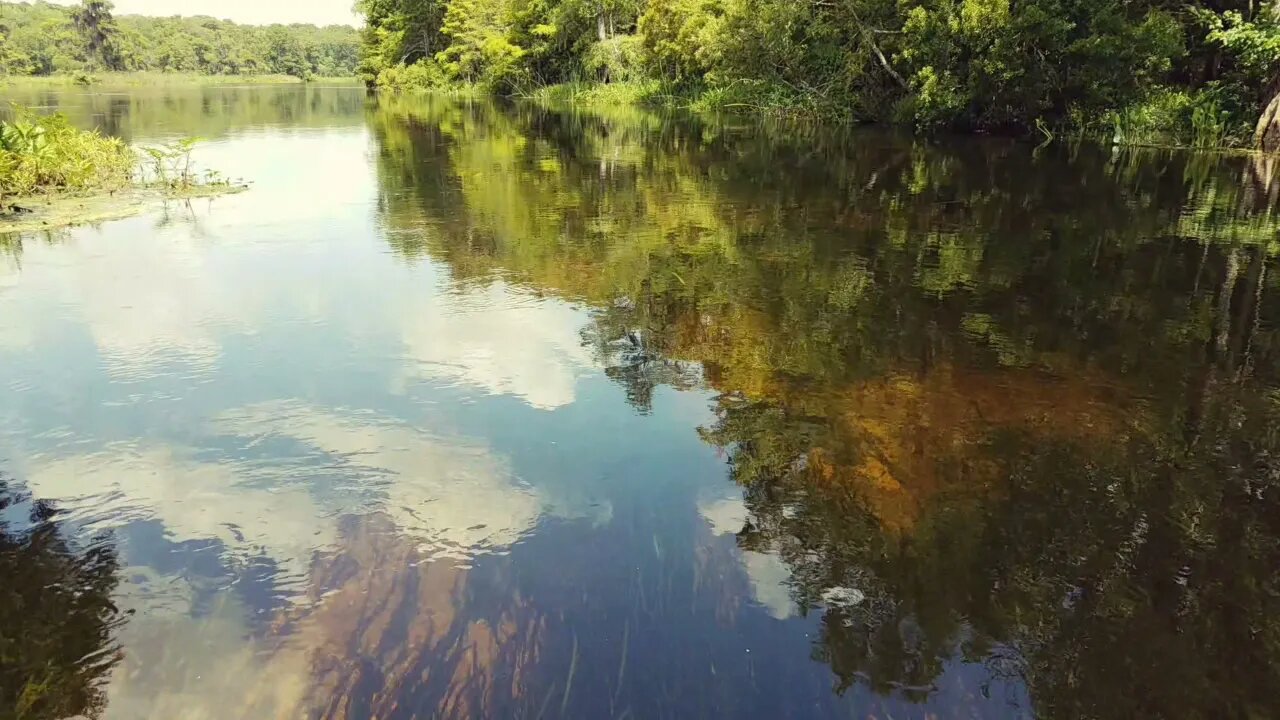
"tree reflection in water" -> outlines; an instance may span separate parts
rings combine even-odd
[[[1037,151],[994,140],[948,147],[873,135],[825,138],[644,115],[582,116],[479,104],[386,103],[371,112],[386,186],[413,188],[383,198],[383,218],[396,251],[446,262],[459,281],[496,275],[597,308],[585,338],[638,409],[646,412],[659,385],[714,389],[716,418],[702,437],[725,451],[749,512],[738,545],[784,559],[795,603],[823,614],[813,655],[833,668],[839,693],[860,681],[879,691],[923,700],[951,659],[985,663],[991,676],[1025,682],[1036,713],[1045,717],[1256,717],[1280,714],[1280,606],[1280,463],[1280,363],[1277,354],[1277,169],[1262,159],[1067,146]]]
[[[26,720],[57,719],[75,716],[98,717],[105,706],[104,681],[120,658],[114,635],[123,618],[110,597],[118,583],[119,564],[112,537],[99,535],[82,544],[74,543],[59,518],[60,511],[54,504],[29,497],[8,478],[0,477],[0,706],[3,716]]]

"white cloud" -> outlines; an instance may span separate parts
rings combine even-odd
[[[271,621],[278,624],[296,611],[311,621],[282,637],[251,622],[250,609],[228,588],[217,589],[213,603],[196,601],[195,577],[133,565],[123,569],[120,605],[137,609],[119,638],[127,650],[110,683],[107,718],[212,720],[225,717],[300,718],[316,699],[315,657],[330,643],[350,643],[344,618],[351,610],[314,576],[316,553],[342,553],[353,540],[340,525],[341,516],[378,517],[371,533],[393,532],[396,546],[413,548],[415,561],[432,562],[434,576],[461,580],[477,555],[503,552],[533,528],[544,511],[580,517],[572,502],[552,503],[516,478],[506,462],[481,443],[464,438],[435,434],[371,412],[321,409],[296,402],[269,402],[244,407],[215,417],[211,430],[243,441],[236,454],[246,458],[263,442],[291,441],[302,446],[293,452],[278,450],[260,460],[205,460],[197,449],[124,443],[110,444],[95,452],[60,458],[36,455],[22,459],[22,474],[34,496],[55,499],[71,518],[95,531],[142,521],[160,521],[169,541],[219,540],[228,554],[270,558],[278,568],[275,588],[298,603]],[[427,594],[444,605],[419,608],[438,622],[449,614],[455,588]],[[406,557],[392,552],[386,568],[363,567],[361,577],[413,572],[395,564]],[[358,583],[348,594],[374,591]]]
[[[173,541],[218,540],[232,553],[247,556],[265,555],[283,569],[282,577],[303,584],[313,553],[333,544],[339,515],[384,512],[406,535],[416,540],[424,557],[466,561],[486,553],[503,552],[534,526],[545,509],[567,516],[588,516],[565,503],[560,508],[514,477],[506,463],[484,445],[463,438],[438,436],[370,413],[337,413],[293,403],[265,403],[227,413],[215,420],[215,431],[244,438],[246,451],[262,440],[288,438],[307,448],[292,458],[276,456],[258,461],[202,461],[194,449],[141,443],[114,443],[94,452],[58,458],[28,457],[22,470],[35,496],[52,498],[94,530],[140,521],[159,520]]]
[[[332,541],[337,530],[305,487],[295,486],[268,489],[248,484],[236,465],[197,462],[181,451],[170,448],[112,444],[95,453],[31,462],[25,473],[29,486],[36,497],[57,498],[60,505],[96,530],[152,519],[163,522],[167,536],[177,542],[220,539],[233,553],[266,554],[288,571],[287,576],[298,578],[305,573],[313,550]]]
[[[120,638],[127,651],[111,677],[106,720],[170,720],[221,720],[225,718],[253,718],[257,720],[282,720],[299,717],[311,691],[311,661],[303,648],[290,648],[278,653],[274,637],[255,637],[248,631],[248,610],[230,593],[221,593],[212,606],[195,614],[191,597],[177,598],[172,612],[158,612],[152,601],[140,603],[125,595],[123,606],[138,605],[139,612],[125,624]],[[128,568],[130,575],[139,568]]]
[[[591,354],[583,345],[579,332],[586,321],[583,312],[561,301],[538,297],[527,291],[499,280],[485,285],[472,285],[450,291],[440,284],[432,295],[404,312],[403,338],[408,365],[403,380],[418,378],[462,384],[492,394],[517,396],[535,408],[550,410],[573,403],[578,376],[595,365]]]
[[[291,438],[332,459],[347,488],[336,509],[342,513],[384,511],[404,533],[421,541],[426,557],[447,557],[464,560],[486,553],[504,550],[534,526],[545,505],[536,493],[516,480],[505,463],[484,446],[461,438],[439,436],[367,413],[336,413],[292,403],[265,403],[222,415],[215,423],[220,431],[252,438]],[[287,487],[303,468],[272,463],[258,469],[272,487]]]
[[[154,221],[142,217],[113,223],[99,231],[81,230],[74,239],[54,247],[34,242],[28,243],[16,290],[6,300],[6,320],[0,320],[0,345],[14,349],[39,347],[35,342],[57,319],[72,318],[89,331],[107,373],[118,380],[151,378],[162,366],[182,362],[191,374],[212,371],[221,352],[217,334],[229,328],[247,328],[239,314],[245,298],[233,286],[233,280],[208,271],[208,251],[186,233],[153,231]]]
[[[790,595],[788,583],[791,575],[790,569],[777,554],[751,551],[740,551],[743,567],[751,585],[754,599],[776,619],[785,619],[795,614],[795,607]],[[743,529],[748,513],[740,494],[735,490],[731,496],[699,502],[699,511],[716,535],[735,534]]]

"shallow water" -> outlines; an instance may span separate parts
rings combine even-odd
[[[254,182],[252,191],[99,226],[0,242],[0,650],[0,701],[25,704],[27,717],[183,718],[1256,717],[1280,715],[1280,343],[1278,171],[1262,159],[985,140],[926,141],[624,112],[577,114],[479,102],[369,100],[355,88],[262,87],[35,93],[20,98],[142,144],[200,135],[199,163]]]

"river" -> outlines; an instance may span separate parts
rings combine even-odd
[[[614,109],[574,113],[492,101],[368,98],[360,88],[278,86],[32,91],[11,98],[144,145],[198,135],[197,163],[253,185],[240,195],[182,203],[100,226],[0,239],[0,698],[25,718],[920,718],[1280,717],[1280,213],[1280,169],[1264,158],[983,138],[935,139]]]

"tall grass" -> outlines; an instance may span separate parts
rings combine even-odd
[[[137,157],[128,145],[118,139],[105,137],[95,132],[76,129],[61,114],[39,117],[21,111],[12,122],[0,122],[0,208],[4,208],[7,197],[62,191],[105,191],[118,189],[130,183],[137,164]]]
[[[699,113],[751,114],[776,119],[818,120],[832,123],[861,122],[874,118],[867,109],[832,100],[818,94],[806,94],[776,83],[761,81],[740,81],[718,86],[684,85],[652,79],[632,79],[624,81],[607,83],[577,81],[535,88],[523,96],[538,102],[552,106],[575,106],[595,109],[628,105],[653,108],[677,108]]]
[[[1103,136],[1117,145],[1160,146],[1188,146],[1202,148],[1220,148],[1247,145],[1249,127],[1240,109],[1227,107],[1217,93],[1210,90],[1197,93],[1164,90],[1155,92],[1145,100],[1106,114],[1097,122],[1080,121],[1075,123],[1088,134]]]
[[[236,191],[245,187],[243,182],[230,180],[216,171],[198,169],[191,158],[196,139],[185,139],[163,145],[134,148],[118,139],[75,128],[61,115],[37,116],[20,108],[14,121],[0,123],[0,216],[20,198],[37,195],[50,199],[56,195],[83,195],[113,192],[127,188],[156,190],[167,196],[185,197]]]
[[[687,98],[677,94],[668,84],[655,80],[633,80],[613,83],[574,82],[538,87],[525,96],[531,99],[549,105],[574,105],[588,107],[631,105],[656,106],[678,106],[687,102]]]

